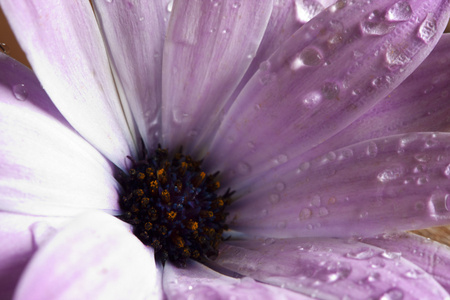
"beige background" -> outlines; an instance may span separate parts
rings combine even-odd
[[[29,64],[24,53],[21,49],[16,40],[11,30],[1,9],[0,10],[0,43],[5,43],[9,49],[9,55],[25,64],[29,66]],[[450,226],[448,227],[441,227],[416,231],[418,233],[425,236],[446,244],[450,246]],[[450,23],[448,24],[446,32],[450,32]]]

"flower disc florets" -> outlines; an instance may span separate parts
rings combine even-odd
[[[221,185],[215,178],[219,172],[209,176],[200,169],[201,161],[196,161],[189,156],[184,156],[181,150],[170,159],[167,150],[158,147],[153,156],[141,161],[135,162],[128,175],[123,176],[124,195],[120,198],[120,205],[124,213],[120,218],[133,225],[135,235],[145,244],[154,247],[156,258],[163,262],[169,260],[182,267],[188,258],[199,260],[204,257],[209,257],[217,255],[217,248],[222,239],[222,232],[227,229],[225,222],[226,215],[224,211],[232,194],[228,191],[222,196],[218,196],[215,192]]]

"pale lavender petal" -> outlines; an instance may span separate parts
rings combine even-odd
[[[111,163],[67,125],[53,105],[30,70],[1,54],[0,63],[2,70],[0,77],[0,210],[41,215],[73,215],[81,210],[92,209],[100,209],[118,213],[119,209],[117,202],[119,186],[113,176],[114,169]]]
[[[124,169],[127,155],[135,155],[135,146],[122,110],[121,104],[117,94],[102,38],[89,1],[29,0],[1,0],[0,4],[42,85],[60,111],[76,130],[80,133],[103,154],[118,166]]]
[[[384,256],[394,258],[400,256],[412,262],[431,275],[450,293],[450,276],[449,272],[450,266],[450,248],[447,246],[415,234],[404,233],[399,235],[386,235],[375,238],[365,239],[362,241],[364,242],[387,250]],[[423,273],[409,272],[404,275],[413,280],[422,277]]]
[[[155,264],[153,252],[150,248],[146,248],[131,232],[129,227],[114,217],[97,212],[87,214],[75,219],[55,235],[55,237],[41,247],[33,257],[20,280],[14,299],[18,300],[25,299],[43,300],[60,299],[162,299],[161,272]]]
[[[235,299],[258,300],[281,299],[285,300],[292,299],[312,299],[312,298],[281,288],[256,282],[250,278],[238,279],[222,275],[194,261],[189,261],[187,268],[177,268],[168,263],[164,268],[163,283],[165,293],[168,299],[181,300],[185,299],[208,300],[212,299],[217,300]]]
[[[66,219],[64,218],[58,218],[40,217],[9,213],[0,211],[0,239],[1,243],[0,252],[0,299],[11,299],[15,288],[20,277],[24,269],[31,257],[41,244],[51,237]]]
[[[94,4],[99,22],[111,57],[112,66],[116,77],[119,90],[130,107],[140,134],[149,150],[157,145],[157,138],[156,134],[160,133],[160,111],[161,107],[162,61],[163,44],[167,25],[170,14],[170,0],[158,1],[136,1],[132,2],[96,0]]]
[[[268,22],[272,8],[272,0],[256,1],[179,1],[174,2],[164,50],[163,65],[163,105],[162,109],[163,145],[172,149],[182,145],[186,151],[193,154],[193,142],[198,141],[203,138],[203,133],[208,134],[207,129],[219,116],[220,111],[243,76],[257,50]],[[194,150],[198,153],[206,150],[202,148]]]
[[[236,202],[231,205],[229,219],[231,228],[249,234],[260,236],[285,237],[314,236],[342,237],[349,236],[369,236],[386,232],[424,228],[448,223],[450,219],[450,133],[418,133],[394,136],[371,140],[330,152],[311,161],[293,167],[286,173],[268,173],[266,178],[254,185],[247,195],[237,196]]]
[[[377,1],[341,1],[330,7],[303,26],[274,54],[263,64],[241,93],[225,117],[204,163],[210,168],[223,171],[223,181],[230,185],[271,168],[288,162],[346,127],[386,96],[420,64],[434,47],[448,20],[449,5],[447,0],[417,0],[409,1],[411,12],[406,21],[384,20],[384,16],[395,2],[391,0]]]
[[[359,242],[334,239],[304,238],[298,239],[251,241],[227,242],[222,248],[216,262],[226,268],[261,281],[303,293],[319,299],[445,299],[449,296],[445,289],[430,275],[420,268],[409,261],[400,257],[393,259],[386,257],[383,249]],[[408,272],[422,275],[413,280],[407,276]]]
[[[450,34],[444,34],[436,47],[418,69],[390,94],[367,113],[342,131],[302,156],[302,160],[307,160],[320,154],[324,154],[331,149],[336,149],[365,140],[390,135],[409,132],[432,131],[448,131],[450,127],[450,108],[448,104],[450,99]]]
[[[336,2],[336,0],[295,0],[295,9],[296,19],[303,24],[308,22],[326,8]]]

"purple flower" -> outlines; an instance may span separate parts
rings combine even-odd
[[[403,231],[450,224],[450,111],[448,104],[450,88],[450,35],[441,35],[449,17],[449,0],[426,0],[330,1],[322,0],[272,1],[153,1],[93,0],[95,16],[88,1],[30,0],[0,0],[2,6],[36,73],[0,53],[0,241],[0,298],[29,299],[313,299],[444,299],[450,297],[450,252],[447,247]],[[184,152],[203,160],[203,168],[211,173],[220,170],[221,191],[229,187],[236,191],[227,210],[229,229],[215,260],[188,260],[186,268],[177,268],[171,261],[155,261],[153,248],[144,246],[132,233],[131,226],[110,215],[120,215],[119,196],[125,193],[116,178],[117,170],[128,172],[133,161],[156,149],[159,143],[173,151],[182,144]]]

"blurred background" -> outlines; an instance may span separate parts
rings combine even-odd
[[[28,62],[24,53],[18,44],[17,41],[8,24],[2,10],[0,8],[0,46],[5,50],[7,54],[26,65],[30,67]],[[415,231],[417,233],[435,240],[450,246],[450,226],[448,227],[439,227]],[[450,32],[450,22],[446,29],[446,32]]]

